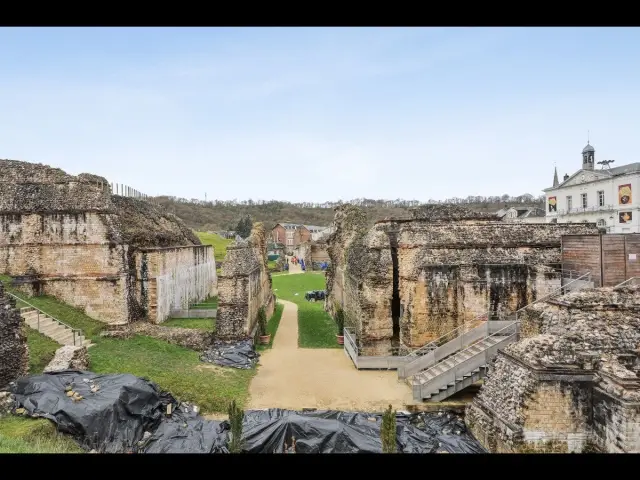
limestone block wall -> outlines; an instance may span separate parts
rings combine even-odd
[[[640,453],[640,403],[636,397],[631,401],[627,399],[622,399],[597,386],[593,391],[593,417],[595,442],[605,451],[609,453]]]
[[[493,453],[523,453],[538,452],[555,453],[581,452],[589,446],[592,433],[591,415],[592,393],[591,382],[593,378],[590,372],[578,370],[548,373],[525,364],[502,352],[496,359],[482,389],[467,408],[465,421],[476,438]]]
[[[30,293],[54,295],[66,303],[85,310],[88,315],[107,323],[122,323],[146,317],[148,305],[140,303],[140,293],[135,266],[135,252],[144,248],[183,245],[199,245],[199,241],[189,229],[176,217],[161,210],[150,202],[111,195],[107,180],[91,174],[69,175],[61,170],[42,165],[12,160],[0,160],[0,274],[12,276],[22,283],[21,289]]]
[[[491,451],[584,451],[594,448],[608,452],[640,452],[640,361],[637,348],[640,343],[640,287],[635,286],[616,289],[606,288],[575,291],[558,298],[535,304],[529,308],[522,326],[523,337],[499,354],[478,394],[467,409],[466,420],[476,437]]]
[[[12,382],[28,373],[28,348],[26,338],[23,329],[23,321],[18,311],[15,307],[15,302],[5,295],[3,284],[0,284],[0,390],[6,387]]]
[[[241,241],[237,241],[227,247],[227,254],[222,265],[222,271],[218,279],[218,305],[216,323],[216,337],[223,339],[236,339],[252,335],[255,329],[259,310],[264,308],[268,319],[272,315],[275,308],[275,298],[273,292],[271,278],[267,265],[266,232],[262,223],[255,223],[249,239]]]
[[[136,283],[137,298],[147,311],[147,318],[153,322],[160,323],[170,317],[172,310],[188,308],[190,304],[202,301],[209,297],[217,294],[217,279],[213,246],[208,245],[156,248],[139,250],[135,255]]]
[[[358,207],[344,206],[336,208],[334,231],[328,240],[332,267],[327,276],[328,297],[325,308],[332,314],[336,300],[353,319],[349,320],[360,333],[361,347],[370,355],[386,355],[392,351],[394,342],[412,350],[454,329],[464,322],[489,312],[492,319],[504,317],[560,286],[560,275],[553,270],[560,264],[561,235],[572,232],[595,232],[596,226],[589,224],[522,224],[497,222],[465,209],[436,206],[427,208],[427,217],[419,210],[413,218],[380,221],[369,230]],[[393,298],[399,298],[399,306],[393,307]],[[394,329],[394,319],[397,315],[399,326]]]

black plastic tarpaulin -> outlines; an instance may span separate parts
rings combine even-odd
[[[381,415],[350,412],[326,411],[300,412],[276,409],[245,412],[245,420],[243,428],[244,450],[253,453],[284,453],[286,447],[295,443],[297,453],[382,453],[382,444],[380,439]],[[485,451],[482,447],[467,431],[460,419],[453,413],[438,412],[409,415],[397,414],[397,445],[399,453],[481,453]]]
[[[60,431],[72,435],[84,449],[113,453],[128,452],[151,453],[228,453],[229,422],[204,419],[193,406],[177,402],[170,394],[163,392],[150,381],[130,375],[97,375],[91,372],[65,371],[27,377],[19,380],[13,389],[17,407],[24,408],[29,415],[45,417],[56,423]],[[246,411],[243,426],[243,451],[253,453],[283,453],[295,443],[295,453],[376,453],[382,451],[380,436],[381,415],[354,412],[322,411],[299,412],[279,409]],[[397,444],[399,453],[480,453],[485,451],[467,431],[461,419],[453,413],[438,412],[397,416]]]
[[[13,391],[16,401],[29,415],[47,418],[56,423],[59,431],[69,434],[75,438],[83,448],[110,453],[133,452],[146,431],[154,431],[160,423],[169,403],[176,403],[172,396],[161,391],[153,383],[130,374],[108,375],[99,375],[89,372],[67,370],[22,378],[17,381]]]
[[[232,342],[216,341],[200,357],[201,361],[212,363],[222,366],[231,367],[241,369],[252,369],[258,361],[259,355],[255,350],[251,338],[237,342]]]

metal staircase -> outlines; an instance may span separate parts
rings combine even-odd
[[[485,377],[490,362],[496,357],[497,352],[518,339],[519,323],[518,314],[536,303],[545,301],[568,292],[581,289],[590,286],[590,272],[576,278],[545,296],[534,301],[502,320],[486,320],[486,316],[476,318],[426,345],[408,355],[409,360],[398,368],[398,377],[412,385],[414,401],[441,401]]]

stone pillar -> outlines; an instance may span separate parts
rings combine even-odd
[[[15,301],[5,294],[3,284],[0,285],[0,389],[8,387],[9,384],[28,373],[28,348],[25,334],[23,330],[23,321],[18,311],[15,307]]]

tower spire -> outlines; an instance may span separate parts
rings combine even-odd
[[[557,167],[555,165],[554,167],[554,174],[553,183],[553,187],[555,187],[559,186],[559,183],[557,171]]]

